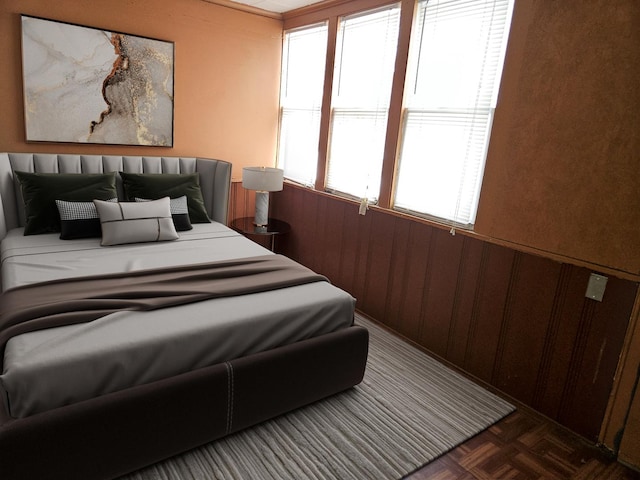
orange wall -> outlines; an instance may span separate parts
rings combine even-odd
[[[38,0],[1,0],[0,5],[0,41],[2,45],[0,77],[0,150],[89,153],[116,153],[176,156],[197,156],[227,160],[234,164],[233,177],[240,178],[241,167],[247,165],[271,165],[275,162],[282,21],[247,13],[199,0],[113,0],[106,2],[89,2],[78,0],[59,0],[51,3]],[[174,148],[113,146],[80,144],[25,143],[20,40],[20,13],[175,42]]]
[[[640,4],[635,0],[573,0],[551,1],[516,0],[511,32],[499,100],[493,127],[475,231],[490,237],[611,268],[637,276],[640,272],[640,93],[638,86],[640,77]]]

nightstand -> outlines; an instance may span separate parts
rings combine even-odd
[[[287,222],[271,218],[268,219],[269,223],[265,226],[257,226],[253,223],[254,219],[253,217],[242,217],[236,219],[231,222],[230,227],[235,230],[250,238],[255,237],[269,238],[270,249],[275,252],[275,240],[276,236],[284,235],[290,232],[291,228]]]

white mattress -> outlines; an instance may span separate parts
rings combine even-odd
[[[352,323],[355,300],[345,292],[324,281],[310,284],[237,297],[215,299],[178,307],[172,307],[150,312],[118,312],[89,323],[55,328],[19,335],[7,343],[0,382],[11,416],[22,417],[129,387],[150,382],[192,370],[344,328]],[[3,289],[55,279],[212,261],[269,254],[267,250],[219,223],[194,225],[193,231],[181,232],[181,238],[175,242],[99,247],[99,239],[59,240],[56,234],[23,237],[21,229],[12,230],[1,243]]]

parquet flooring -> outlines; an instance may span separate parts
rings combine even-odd
[[[406,477],[406,480],[517,480],[542,479],[547,480],[574,479],[578,480],[595,479],[640,479],[640,473],[628,468],[617,462],[604,452],[577,435],[538,414],[525,406],[518,405],[517,411],[483,432],[443,456]]]

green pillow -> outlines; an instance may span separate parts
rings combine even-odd
[[[55,200],[73,201],[91,201],[95,199],[106,200],[117,197],[116,180],[115,172],[104,174],[70,174],[48,173],[33,173],[16,171],[14,173],[19,180],[24,201],[26,220],[24,235],[61,232],[61,227],[59,215]]]
[[[173,199],[183,196],[187,197],[188,210],[191,223],[210,223],[199,183],[199,173],[185,174],[137,174],[120,172],[127,201],[135,201],[135,197],[153,200],[168,196]]]

